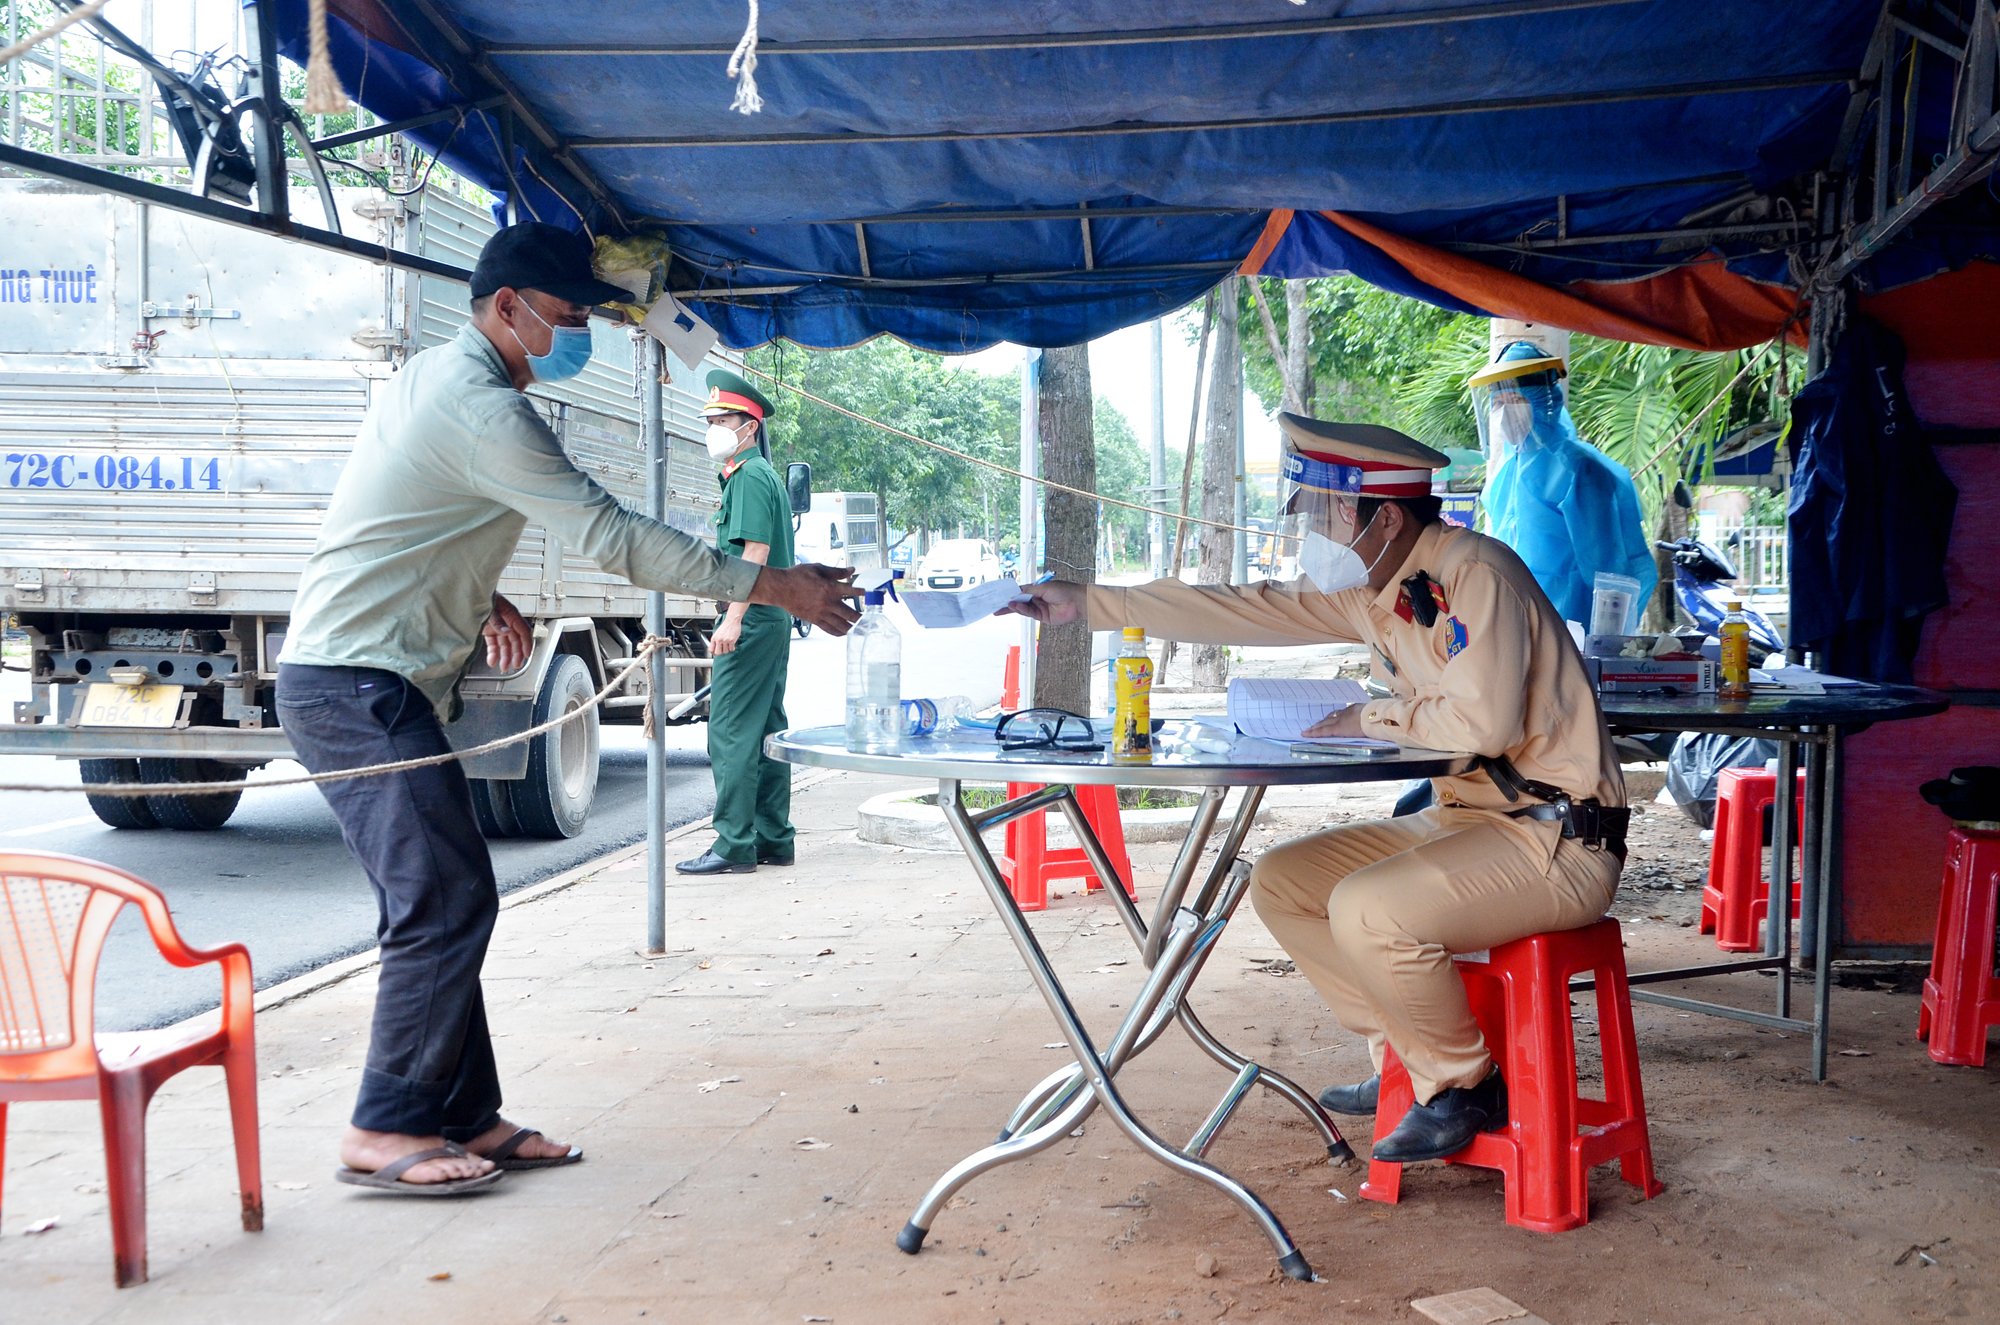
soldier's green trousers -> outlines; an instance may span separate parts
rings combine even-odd
[[[787,727],[784,704],[791,638],[791,618],[783,611],[767,606],[752,606],[746,614],[738,647],[714,660],[709,701],[708,745],[715,785],[715,853],[739,864],[753,862],[760,856],[790,856],[794,850],[794,830],[790,821],[791,767],[763,755],[763,738]]]

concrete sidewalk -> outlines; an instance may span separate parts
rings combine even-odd
[[[974,1182],[941,1215],[920,1257],[897,1252],[894,1237],[938,1173],[991,1138],[1025,1086],[1066,1060],[1049,1016],[961,857],[861,844],[852,831],[859,803],[897,783],[832,774],[799,794],[800,867],[669,884],[669,956],[642,956],[644,855],[632,854],[504,911],[485,978],[512,1117],[587,1149],[575,1168],[508,1176],[494,1193],[452,1203],[377,1197],[333,1183],[334,1147],[357,1081],[373,981],[367,968],[259,1015],[267,1231],[239,1232],[220,1073],[185,1073],[155,1100],[150,1124],[151,1283],[113,1290],[98,1118],[90,1105],[30,1104],[11,1110],[0,1262],[0,1321],[15,1322],[598,1322],[1150,1321],[1264,1314],[1276,1320],[1409,1319],[1409,1299],[1489,1283],[1551,1321],[1820,1319],[1822,1287],[1856,1320],[1980,1309],[2000,1260],[1991,1190],[1963,1193],[1946,1229],[1936,1195],[1995,1138],[1985,1118],[1951,1134],[1904,1112],[1939,1089],[1908,1042],[1909,998],[1843,991],[1839,1045],[1876,1058],[1837,1058],[1837,1089],[1806,1082],[1802,1044],[1740,1026],[1645,1007],[1638,1018],[1665,1196],[1640,1204],[1609,1168],[1595,1175],[1593,1223],[1552,1239],[1505,1227],[1495,1175],[1429,1166],[1406,1177],[1399,1207],[1353,1200],[1361,1172],[1332,1170],[1304,1121],[1281,1101],[1252,1096],[1211,1155],[1270,1199],[1327,1283],[1287,1283],[1251,1222],[1220,1196],[1145,1159],[1099,1114],[1076,1139]],[[1366,1074],[1365,1051],[1338,1028],[1246,908],[1213,958],[1196,999],[1215,1032],[1313,1087]],[[1137,958],[1110,908],[1071,889],[1033,922],[1094,1034],[1104,1036],[1139,979]],[[1227,1079],[1173,1032],[1120,1079],[1135,1105],[1171,1140],[1191,1135]],[[1379,814],[1395,789],[1282,791],[1253,848],[1345,814]],[[1901,1180],[1860,1177],[1802,1190],[1795,1169],[1856,1159],[1865,1133],[1870,1157],[1896,1152]],[[1634,955],[1693,956],[1693,932],[1630,913]],[[1890,1253],[1943,1238],[1947,1270],[1890,1269]],[[1823,1154],[1771,1154],[1808,1107]],[[1146,898],[1172,847],[1134,850]],[[670,859],[706,844],[700,830],[685,833]]]

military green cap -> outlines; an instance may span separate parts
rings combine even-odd
[[[707,378],[709,393],[703,409],[704,415],[710,417],[725,413],[744,413],[760,421],[767,419],[775,410],[766,396],[741,375],[725,369],[711,370]]]

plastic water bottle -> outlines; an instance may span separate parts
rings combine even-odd
[[[893,595],[893,580],[879,588],[865,591],[862,616],[847,636],[846,744],[850,752],[889,753],[899,749],[905,726],[900,690],[900,635],[883,610],[886,597]]]
[[[903,732],[910,737],[945,736],[955,730],[961,719],[972,716],[975,710],[969,698],[959,695],[935,699],[923,698],[902,700]]]

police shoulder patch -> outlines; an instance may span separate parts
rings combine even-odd
[[[1446,654],[1448,659],[1454,658],[1467,647],[1469,640],[1468,630],[1460,618],[1453,614],[1447,620]]]

